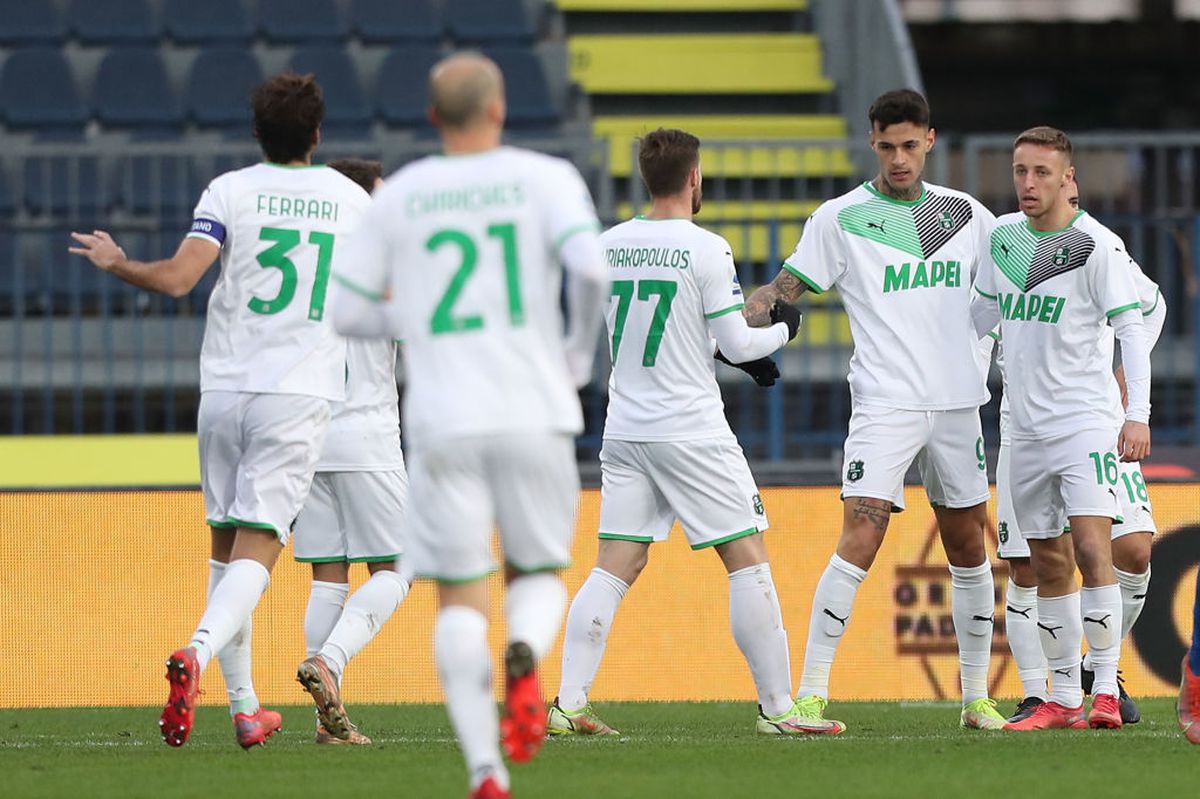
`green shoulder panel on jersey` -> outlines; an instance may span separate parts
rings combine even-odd
[[[382,294],[371,291],[358,285],[352,281],[335,272],[332,276],[336,282],[351,291],[373,302],[382,302],[384,298]]]
[[[562,232],[555,241],[554,250],[560,250],[565,243],[572,237],[577,234],[583,232],[594,232],[600,230],[600,225],[598,221],[596,222],[588,222],[573,226]]]
[[[1027,225],[1023,222],[998,226],[994,229],[991,238],[991,255],[998,268],[1017,288],[1024,290],[1029,270],[1037,245],[1036,240],[1030,235]]]
[[[1140,302],[1134,302],[1129,304],[1124,305],[1111,309],[1106,312],[1106,317],[1111,318],[1126,311],[1140,308]]]
[[[733,312],[742,310],[744,307],[744,303],[738,303],[724,309],[705,314],[705,319],[714,319],[728,314]]]
[[[838,225],[846,232],[902,251],[917,257],[924,257],[924,249],[908,203],[904,204],[879,195],[864,202],[842,208],[837,215]]]
[[[817,283],[798,269],[789,263],[784,262],[782,268],[786,270],[806,284],[810,290],[816,294],[823,294],[826,290],[821,288]]]

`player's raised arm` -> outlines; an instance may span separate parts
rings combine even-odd
[[[174,297],[182,297],[192,290],[206,271],[218,257],[221,246],[209,238],[188,237],[183,240],[174,255],[168,259],[146,262],[131,260],[106,230],[96,230],[89,234],[75,232],[71,234],[79,246],[69,248],[69,253],[84,256],[98,268],[140,288],[162,293]]]

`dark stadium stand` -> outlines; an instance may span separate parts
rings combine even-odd
[[[445,17],[451,35],[455,40],[465,43],[480,43],[500,41],[518,41],[529,42],[538,37],[545,5],[533,4],[524,0],[456,0],[444,6]]]
[[[58,43],[66,37],[66,25],[57,6],[51,3],[26,0],[0,0],[0,46],[27,46]]]
[[[242,48],[223,46],[202,51],[193,63],[187,85],[184,106],[186,115],[197,125],[205,128],[236,129],[244,133],[249,131],[251,116],[248,100],[253,87],[263,79],[263,69],[252,53]]]
[[[440,41],[444,34],[445,27],[437,0],[408,0],[403,4],[388,0],[353,0],[351,7],[351,25],[353,33],[366,44],[392,44],[406,41],[432,43]]]
[[[149,44],[161,38],[162,30],[157,15],[151,13],[147,0],[72,0],[67,15],[72,34],[83,44],[122,44]]]
[[[353,136],[361,138],[369,136],[372,113],[365,97],[359,74],[353,62],[343,47],[322,46],[296,50],[288,63],[289,68],[302,74],[311,72],[318,75],[324,91],[326,102],[326,114],[323,136]]]
[[[427,76],[431,67],[441,56],[441,51],[431,46],[406,46],[392,51],[384,60],[379,70],[375,90],[376,111],[386,124],[404,127],[415,127],[425,124],[427,107],[429,102]]]
[[[101,61],[92,93],[93,116],[106,128],[161,132],[177,131],[183,125],[183,119],[175,93],[171,89],[164,64],[157,50],[146,47],[123,47],[110,50]]]
[[[245,43],[254,37],[255,29],[243,0],[207,0],[201,3],[190,0],[166,0],[163,16],[167,34],[175,43],[186,45],[224,43]]]
[[[330,42],[342,40],[348,35],[349,27],[333,0],[258,0],[260,30],[268,42],[276,43],[299,43]]]
[[[107,194],[102,187],[100,158],[94,155],[68,159],[49,156],[27,158],[23,164],[24,205],[33,216],[48,215],[73,219],[84,217],[93,219],[107,207]]]
[[[39,132],[72,132],[81,131],[87,115],[66,59],[60,50],[48,48],[15,50],[5,62],[0,78],[0,107],[3,111],[5,125],[17,129],[35,129]],[[38,86],[38,91],[30,91],[30,86]]]

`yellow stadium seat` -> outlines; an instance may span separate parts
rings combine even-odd
[[[818,205],[819,201],[706,201],[696,222],[705,228],[721,235],[729,241],[737,260],[749,259],[756,262],[770,262],[781,263],[794,249],[802,229],[802,220],[806,219]],[[617,209],[620,220],[631,218],[635,212],[630,203],[620,203]],[[777,225],[770,224],[777,220]]]
[[[558,7],[564,11],[598,12],[609,11],[653,12],[776,11],[803,11],[809,8],[809,0],[557,0]]]
[[[823,74],[821,45],[813,34],[710,34],[610,35],[572,35],[568,44],[571,56],[571,77],[592,94],[721,94],[824,93],[832,90],[834,84]]]

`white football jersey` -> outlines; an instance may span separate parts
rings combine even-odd
[[[333,169],[322,166],[294,167],[263,163],[217,176],[209,185],[198,202],[189,236],[209,240],[221,247],[219,276],[210,298],[201,355],[201,391],[215,390],[312,395],[335,401],[343,399],[345,344],[326,317],[325,304],[331,268],[343,257],[348,234],[356,229],[370,197],[362,188]]]
[[[1119,237],[1081,210],[1063,230],[1044,232],[1034,230],[1020,211],[999,217],[975,289],[999,304],[1001,319],[999,327],[1008,415],[1004,428],[1009,439],[1033,439],[1063,435],[1085,429],[1117,426],[1124,417],[1117,385],[1112,376],[1112,346],[1108,318],[1141,305],[1129,258]]]
[[[731,435],[715,374],[713,344],[706,320],[742,310],[743,294],[737,278],[730,245],[725,239],[684,219],[648,220],[639,217],[611,228],[601,236],[610,273],[613,299],[606,314],[612,364],[604,438],[634,441],[675,441]]]
[[[405,341],[404,439],[411,445],[454,437],[521,432],[579,433],[583,418],[564,352],[559,249],[579,231],[597,231],[599,224],[584,181],[570,162],[518,148],[500,147],[476,154],[426,157],[403,168],[378,189],[354,243],[354,256],[337,270],[340,285],[386,302],[393,337]],[[604,269],[598,245],[593,269]]]
[[[799,244],[783,266],[819,294],[836,286],[847,312],[855,345],[848,380],[854,401],[916,411],[976,407],[988,401],[987,385],[981,385],[970,316],[971,283],[995,219],[991,213],[968,194],[926,183],[918,201],[900,201],[882,194],[867,182],[840,197],[823,203],[806,222]]]
[[[1130,257],[1128,264],[1132,274],[1139,301],[1140,308],[1144,317],[1151,315],[1162,302],[1160,287],[1146,275],[1138,263]],[[1004,348],[998,340],[998,332],[989,335],[997,338],[996,363],[1002,377],[1002,393],[999,414],[1000,437],[1002,445],[1012,441],[1009,435],[1010,413],[1008,402],[1007,380],[1004,376]],[[1110,358],[1115,344],[1115,334],[1110,325],[1105,328],[1106,345]],[[1157,338],[1148,342],[1151,349],[1157,342]],[[1124,416],[1122,412],[1117,419],[1118,424],[1123,421]]]
[[[369,471],[391,471],[404,469],[398,413],[398,394],[395,376],[397,345],[391,340],[348,339],[346,343],[345,401],[331,406],[331,419],[317,470],[321,472]]]

